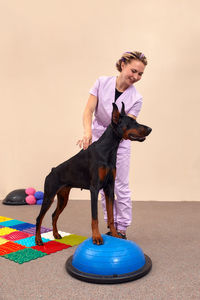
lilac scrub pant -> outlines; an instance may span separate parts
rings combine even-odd
[[[129,180],[130,158],[130,147],[123,147],[123,141],[119,146],[117,154],[116,172],[115,189],[114,213],[114,221],[116,229],[126,231],[127,227],[131,224],[132,218],[132,210],[131,193],[129,187]],[[105,196],[103,190],[100,190],[102,205],[104,213],[104,218],[107,223],[107,216]],[[99,138],[93,134],[93,141],[95,141]]]

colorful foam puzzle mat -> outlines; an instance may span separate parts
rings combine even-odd
[[[61,231],[58,232],[62,237],[62,239],[54,239],[52,229],[44,227],[41,227],[41,235],[43,243],[43,246],[37,246],[35,243],[35,225],[33,224],[10,218],[2,216],[0,216],[0,256],[16,263],[21,264],[25,263],[56,252],[61,251],[68,248],[73,246],[78,245],[88,238],[74,234],[68,233]]]

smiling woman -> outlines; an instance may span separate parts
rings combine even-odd
[[[122,69],[119,76],[117,78],[116,85],[116,89],[121,92],[123,92],[131,85],[135,83],[140,80],[144,72],[145,67],[143,63],[140,61],[136,60],[132,60],[131,62],[127,64],[123,62],[121,64],[121,69]]]
[[[126,114],[134,119],[137,117],[141,109],[142,103],[142,96],[137,91],[134,85],[137,82],[141,79],[148,61],[142,52],[134,51],[136,52],[125,52],[117,62],[116,67],[119,72],[119,76],[106,77],[106,76],[98,78],[94,85],[91,89],[89,98],[83,115],[84,135],[82,139],[78,141],[79,146],[86,150],[93,140],[93,142],[99,139],[99,138],[104,132],[111,121],[112,103],[115,101],[120,111],[124,101],[126,109]],[[115,189],[116,199],[114,203],[114,216],[115,226],[119,234],[121,234],[122,238],[126,238],[126,229],[131,224],[132,218],[132,211],[131,196],[129,186],[130,145],[130,140],[124,139],[120,144],[117,155],[117,171],[115,185]],[[107,221],[106,207],[104,194],[102,190],[101,195],[104,212],[104,217]],[[95,117],[93,123],[92,122],[93,112]],[[140,137],[136,140],[140,141]]]
[[[135,51],[136,52],[125,52],[119,60],[117,61],[116,66],[117,70],[121,73],[120,74],[117,78],[116,85],[116,89],[121,92],[123,92],[131,85],[135,83],[140,80],[144,72],[145,67],[147,64],[147,60],[143,53]]]

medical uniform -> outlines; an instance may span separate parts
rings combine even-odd
[[[117,230],[125,230],[131,224],[132,216],[132,208],[131,195],[129,187],[129,177],[130,155],[130,145],[131,141],[127,140],[122,140],[119,145],[117,156],[117,160],[116,169],[117,167],[115,186],[115,192],[116,198],[114,204],[114,220]],[[92,125],[92,142],[96,141],[103,133],[111,122],[111,117],[113,108],[112,104],[115,100],[116,81],[117,77],[99,77],[90,91],[90,94],[96,96],[98,100]],[[127,114],[131,114],[137,117],[141,109],[142,103],[142,96],[137,91],[133,85],[131,85],[117,98],[116,103],[120,112],[122,106],[121,102],[124,102],[125,106],[125,111]],[[105,221],[107,221],[107,216],[105,198],[103,191],[100,190]]]

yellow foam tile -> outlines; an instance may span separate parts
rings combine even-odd
[[[1,245],[8,242],[9,241],[3,238],[0,238],[0,245]]]
[[[13,220],[11,218],[3,217],[5,216],[0,216],[0,222],[8,221],[9,220]]]
[[[18,230],[7,227],[2,227],[4,228],[0,228],[0,236],[6,235],[12,232],[16,231]]]

